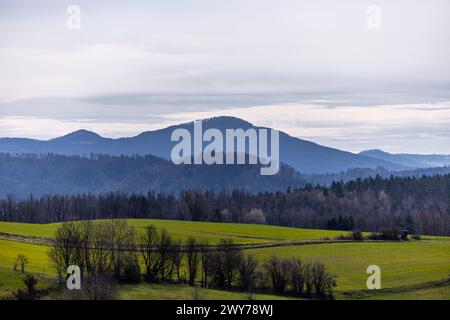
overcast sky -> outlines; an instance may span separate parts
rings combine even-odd
[[[236,115],[259,124],[270,125],[296,136],[330,146],[352,151],[379,147],[394,152],[450,153],[450,0],[414,1],[393,0],[379,1],[351,0],[344,1],[259,0],[99,1],[44,1],[0,0],[0,136],[18,136],[49,138],[83,127],[111,137],[132,135],[178,122],[214,115]],[[81,10],[81,30],[67,29],[67,6],[77,4]],[[381,10],[380,30],[371,30],[366,26],[368,5],[377,5]]]

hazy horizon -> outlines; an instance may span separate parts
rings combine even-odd
[[[49,139],[83,128],[108,137],[129,136],[183,122],[220,115],[236,116],[258,125],[276,128],[296,137],[334,148],[355,152],[370,149],[380,149],[395,153],[450,154],[450,21],[448,17],[450,2],[445,0],[429,2],[351,0],[342,5],[330,0],[309,1],[233,0],[219,3],[202,0],[190,0],[166,3],[136,0],[128,1],[41,1],[38,5],[29,0],[2,0],[0,7],[0,136]],[[78,5],[81,11],[81,30],[67,29],[68,5]],[[372,30],[367,27],[367,8],[374,3],[381,9],[380,30]]]

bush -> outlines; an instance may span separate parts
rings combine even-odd
[[[139,263],[137,259],[135,261],[131,261],[126,264],[123,271],[124,275],[124,282],[129,283],[139,283],[141,280],[141,272]]]
[[[364,240],[362,233],[360,230],[354,230],[351,235],[353,240],[357,241],[361,241]]]
[[[23,281],[27,288],[27,289],[29,296],[31,296],[33,295],[35,291],[35,287],[38,281],[35,276],[31,274],[27,274],[24,278]]]
[[[104,275],[98,275],[98,274],[86,278],[82,285],[82,288],[79,290],[66,290],[59,298],[63,300],[115,300],[117,295],[115,282],[113,277]]]
[[[396,227],[393,227],[389,228],[385,228],[381,229],[380,233],[373,233],[368,237],[372,240],[385,240],[398,241],[400,238],[400,232]]]
[[[360,230],[355,230],[350,233],[346,235],[340,235],[335,238],[338,240],[347,240],[360,241],[364,240],[364,238]]]
[[[333,299],[333,291],[336,286],[336,277],[328,273],[322,263],[304,263],[300,260],[296,259],[280,259],[274,256],[263,264],[264,278],[269,280],[270,286],[274,294],[288,294],[301,297],[324,299]]]

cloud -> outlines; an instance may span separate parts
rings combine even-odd
[[[207,110],[186,112],[163,110],[153,114],[142,114],[134,112],[127,114],[121,113],[122,118],[110,116],[106,117],[65,118],[53,119],[42,117],[0,117],[0,127],[2,127],[2,135],[13,136],[43,138],[48,139],[82,128],[94,131],[108,137],[132,136],[148,130],[153,130],[180,123],[194,120],[226,115],[239,117],[258,125],[279,129],[291,135],[325,145],[355,152],[366,149],[383,148],[392,152],[431,153],[450,153],[450,127],[450,102],[440,102],[442,103],[391,105],[359,106],[353,105],[330,108],[329,105],[321,104],[293,103],[247,107],[231,107],[224,109]]]
[[[235,115],[259,124],[279,128],[291,134],[328,145],[354,151],[383,146],[392,151],[429,152],[450,152],[448,103],[450,99],[450,39],[449,1],[418,2],[381,0],[377,1],[382,11],[381,31],[371,31],[366,28],[366,8],[371,2],[356,0],[347,0],[345,6],[332,0],[303,1],[293,0],[247,0],[211,1],[207,0],[165,1],[77,1],[82,13],[81,31],[71,31],[66,28],[66,8],[65,3],[43,0],[38,7],[30,0],[3,0],[0,4],[0,135],[49,138],[80,128],[92,129],[108,136],[125,136],[179,122],[215,115]]]
[[[450,121],[450,102],[427,104],[384,105],[366,106],[342,106],[330,108],[326,105],[292,103],[281,105],[258,106],[247,108],[228,109],[226,114],[242,118],[258,125],[276,128],[284,131],[293,136],[313,141],[320,144],[355,152],[367,149],[386,147],[387,151],[397,152],[430,153],[450,153],[450,129],[448,125]],[[222,109],[208,112],[186,113],[173,114],[167,117],[177,122],[181,122],[223,115]]]
[[[27,1],[16,4],[11,0],[7,0],[0,5],[3,9],[0,32],[0,100],[14,100],[38,97],[141,93],[179,93],[298,92],[337,90],[353,93],[394,87],[411,91],[411,86],[419,84],[435,86],[450,82],[450,42],[444,41],[450,37],[450,22],[446,14],[450,8],[448,0],[438,0],[428,4],[380,0],[379,5],[383,11],[382,29],[378,32],[369,31],[365,25],[367,4],[362,1],[350,1],[344,6],[330,0],[310,2],[293,0],[273,1],[264,0],[228,1],[213,6],[209,1],[187,1],[171,4],[139,1],[121,2],[106,2],[78,1],[82,11],[82,27],[79,32],[69,31],[65,26],[66,13],[63,5],[47,1],[31,10]]]

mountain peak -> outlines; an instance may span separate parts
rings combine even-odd
[[[217,116],[219,117],[214,117],[201,120],[203,121],[203,125],[207,128],[230,129],[236,129],[240,128],[245,129],[255,126],[253,124],[249,122],[239,118],[230,116]]]
[[[103,138],[101,136],[94,132],[83,129],[81,129],[68,134],[51,140],[55,141],[72,142],[81,143],[87,143],[98,140]]]
[[[359,154],[364,155],[373,155],[377,154],[382,155],[389,155],[391,154],[380,149],[368,149],[370,150],[365,150],[360,152]]]

